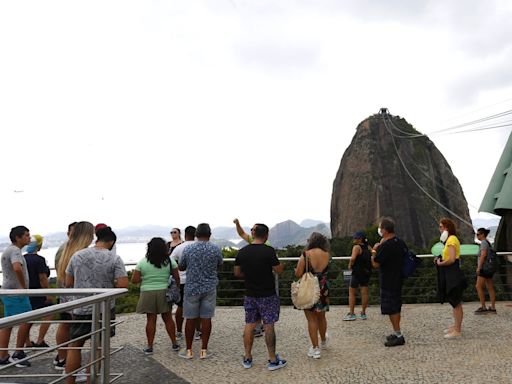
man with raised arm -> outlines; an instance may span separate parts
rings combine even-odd
[[[283,265],[279,262],[274,248],[265,244],[268,238],[269,228],[264,224],[255,224],[251,230],[253,241],[239,251],[236,257],[234,271],[235,277],[244,278],[246,292],[244,300],[245,317],[244,340],[244,347],[245,351],[242,363],[244,368],[251,368],[253,360],[252,349],[254,338],[253,331],[257,324],[261,321],[265,330],[265,337],[269,358],[267,368],[272,371],[286,366],[286,360],[280,358],[276,351],[276,338],[273,324],[279,320],[280,308],[279,298],[276,293],[275,288],[273,272],[279,273],[283,272]]]

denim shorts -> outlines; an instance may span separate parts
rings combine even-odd
[[[32,311],[32,307],[28,296],[2,296],[1,299],[4,305],[4,317],[16,315],[27,312]]]
[[[214,317],[216,302],[216,289],[211,290],[211,291],[197,295],[189,295],[185,294],[183,301],[183,317],[187,319],[191,319],[200,318],[205,319]]]
[[[245,296],[244,298],[245,320],[246,324],[250,324],[258,322],[260,319],[265,324],[273,324],[279,320],[280,308],[280,304],[279,297],[276,295],[265,297],[251,297]]]

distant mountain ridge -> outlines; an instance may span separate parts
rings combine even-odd
[[[306,245],[307,239],[312,232],[317,231],[331,238],[329,224],[318,220],[307,219],[302,221],[300,225],[290,219],[277,224],[270,229],[269,237],[269,241],[274,247],[281,248],[290,245]],[[114,228],[119,243],[146,243],[153,237],[161,237],[165,239],[170,239],[170,226],[148,225],[142,226],[132,226],[118,229]],[[239,248],[247,244],[239,236],[234,225],[232,226],[222,226],[213,228],[211,241],[221,247],[232,247]],[[58,247],[65,241],[67,237],[65,232],[57,232],[44,235],[44,248],[54,247]],[[0,252],[10,244],[8,237],[0,237]],[[243,227],[246,233],[250,233],[250,227]],[[180,228],[182,231],[182,238],[184,228]]]

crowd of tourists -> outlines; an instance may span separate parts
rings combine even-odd
[[[132,283],[140,285],[140,295],[136,311],[146,315],[146,345],[142,351],[148,355],[153,353],[157,319],[160,314],[172,348],[183,359],[194,359],[193,341],[200,341],[199,359],[207,359],[211,354],[208,347],[215,312],[218,280],[217,271],[223,262],[221,249],[210,241],[211,229],[206,222],[185,228],[183,241],[179,227],[171,230],[171,241],[156,237],[148,241],[146,255],[137,263],[131,278]],[[234,265],[234,276],[243,280],[245,285],[244,309],[245,323],[243,334],[244,355],[241,364],[248,370],[253,364],[252,348],[255,337],[264,335],[268,356],[267,368],[272,371],[285,367],[287,363],[277,352],[274,326],[280,315],[280,303],[277,276],[285,269],[268,240],[269,228],[266,224],[254,223],[248,235],[235,218],[236,231],[248,244],[238,251]],[[395,224],[391,218],[382,218],[378,225],[379,242],[371,246],[362,230],[355,232],[349,266],[352,271],[349,286],[349,312],[342,320],[367,319],[368,286],[372,270],[379,270],[381,314],[388,315],[393,332],[386,337],[384,345],[390,347],[405,345],[405,338],[401,331],[402,287],[403,283],[402,268],[405,243],[395,234]],[[109,226],[82,221],[68,225],[68,239],[58,250],[54,260],[57,273],[57,288],[128,288],[128,273],[115,248],[117,237]],[[329,309],[329,281],[330,249],[329,240],[322,234],[313,231],[295,268],[297,279],[310,271],[318,282],[318,297],[304,312],[311,344],[306,355],[314,359],[321,359],[321,351],[329,346],[326,313]],[[48,288],[49,269],[44,258],[38,254],[44,239],[39,235],[30,236],[29,228],[18,226],[10,231],[11,245],[4,250],[1,259],[3,278],[2,289]],[[438,294],[440,302],[447,302],[453,307],[453,324],[445,329],[444,339],[461,338],[463,317],[462,297],[468,283],[460,266],[460,244],[454,222],[444,217],[439,223],[440,239],[444,244],[442,255],[434,260],[438,273]],[[61,313],[61,320],[56,331],[57,346],[86,335],[58,352],[53,362],[55,369],[71,374],[81,366],[81,349],[91,331],[92,305]],[[16,367],[30,367],[24,348],[49,348],[45,338],[50,322],[41,324],[36,342],[30,340],[30,324],[20,324],[14,353],[9,356],[8,349],[12,328],[0,329],[0,365],[15,363]],[[488,230],[481,228],[475,232],[481,244],[477,268],[477,289],[481,305],[474,313],[496,313],[492,276],[482,268],[491,248],[487,240]],[[53,304],[44,296],[3,296],[4,317],[23,313]],[[88,380],[87,371],[66,377],[66,383]],[[361,296],[361,312],[356,316],[355,307],[358,288]],[[489,291],[492,306],[486,307],[484,287]],[[62,303],[74,299],[67,295],[57,298]],[[115,319],[115,303],[112,302],[110,318]],[[178,306],[173,317],[173,304]],[[111,336],[116,332],[113,326]]]

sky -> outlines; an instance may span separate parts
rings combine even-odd
[[[0,185],[0,234],[7,236],[11,227],[21,224],[38,233],[65,231],[70,221],[105,222],[116,228],[151,224],[182,227],[203,222],[216,226],[230,225],[236,216],[245,226],[260,221],[271,225],[289,219],[299,222],[307,218],[329,221],[332,186],[342,156],[361,121],[386,106],[391,114],[402,116],[423,134],[512,109],[512,2],[505,0],[413,1],[401,0],[293,1],[239,0],[185,1],[6,1],[0,2],[0,161],[3,179]],[[462,186],[473,217],[491,217],[477,211],[510,132],[510,127],[469,133],[429,136],[447,159]]]

